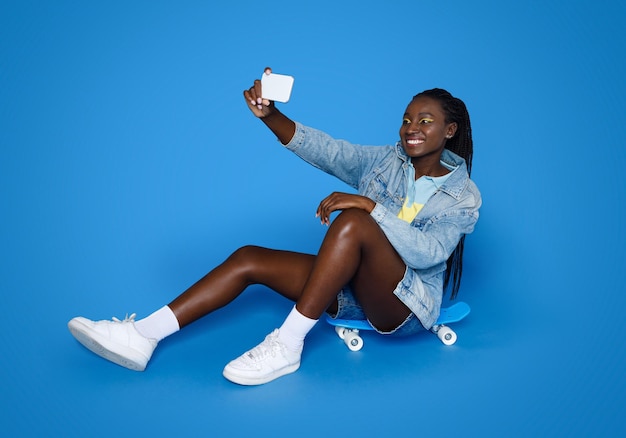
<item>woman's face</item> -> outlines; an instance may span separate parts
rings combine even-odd
[[[446,119],[445,114],[438,101],[429,97],[421,96],[412,101],[408,106],[404,115],[402,124],[399,131],[402,145],[408,156],[412,158],[423,158],[431,156],[438,160],[445,146],[447,139],[453,137],[457,128],[457,123],[446,123]]]

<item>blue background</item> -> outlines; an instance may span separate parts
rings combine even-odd
[[[0,422],[7,436],[109,436],[126,432],[142,436],[226,436],[357,435],[604,436],[626,434],[624,358],[624,194],[624,69],[626,7],[619,1],[531,1],[507,4],[499,1],[317,1],[164,2],[3,1],[0,7],[0,286],[4,311],[0,320],[2,408]],[[286,152],[244,105],[241,93],[267,66],[296,78],[291,102],[280,107],[292,118],[360,144],[395,143],[403,110],[413,94],[438,85],[465,100],[472,118],[475,146],[474,177],[484,196],[478,229],[467,239],[464,282],[460,297],[472,306],[472,315],[457,326],[460,341],[450,348],[427,335],[394,341],[366,335],[363,351],[350,353],[326,324],[319,324],[309,336],[300,372],[259,388],[233,386],[220,376],[224,364],[258,342],[282,320],[292,305],[262,287],[252,287],[236,302],[162,342],[145,373],[135,373],[100,360],[78,345],[66,329],[67,320],[79,314],[100,320],[136,311],[142,317],[169,301],[241,245],[247,243],[315,253],[326,229],[313,217],[318,202],[330,192],[347,188]]]

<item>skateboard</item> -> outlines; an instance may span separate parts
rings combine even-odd
[[[442,308],[440,312],[440,316],[430,330],[433,333],[446,345],[453,345],[457,339],[456,333],[445,324],[455,323],[465,318],[470,312],[470,308],[468,304],[464,302],[458,302],[446,308]],[[348,347],[352,351],[359,351],[363,346],[363,340],[359,334],[359,330],[374,330],[367,320],[356,320],[334,319],[328,315],[326,317],[326,322],[335,327],[335,331]]]

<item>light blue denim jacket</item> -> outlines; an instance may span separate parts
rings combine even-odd
[[[462,235],[471,233],[479,216],[478,210],[481,204],[481,196],[476,186],[469,178],[465,161],[457,155],[447,150],[442,153],[442,161],[457,167],[447,180],[427,202],[412,223],[407,223],[397,217],[406,196],[407,188],[408,157],[399,142],[393,146],[361,146],[333,138],[321,131],[296,123],[296,134],[285,147],[312,165],[338,178],[359,191],[358,193],[375,201],[376,205],[371,214],[405,263],[407,267],[404,277],[393,292],[419,319],[427,330],[434,324],[439,315],[443,294],[443,277],[447,260],[457,245]]]

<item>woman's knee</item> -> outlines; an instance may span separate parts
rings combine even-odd
[[[255,269],[263,259],[263,254],[268,251],[268,249],[252,245],[246,245],[235,250],[224,263],[229,265],[231,269],[235,269],[241,273],[252,273]]]
[[[342,211],[335,219],[331,225],[339,229],[344,232],[361,232],[371,226],[375,225],[375,222],[371,215],[364,210],[355,208],[351,208]]]

